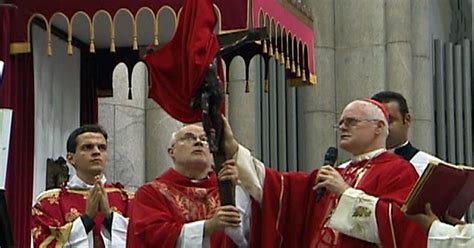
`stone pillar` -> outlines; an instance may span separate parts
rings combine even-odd
[[[256,102],[255,102],[257,90],[255,81],[256,77],[256,67],[254,62],[258,60],[258,56],[254,58],[249,68],[250,69],[249,82],[249,92],[245,92],[246,83],[245,78],[245,63],[241,57],[235,57],[230,65],[229,72],[229,92],[227,104],[228,106],[228,118],[233,130],[234,135],[240,143],[251,150],[255,151],[256,150],[259,137],[257,137],[256,116]]]
[[[385,0],[347,0],[345,1],[335,1],[335,59],[336,103],[337,114],[339,115],[348,103],[358,98],[370,97],[373,94],[385,88],[386,72],[385,27]],[[348,154],[343,153],[340,159],[348,158]],[[316,3],[313,8],[320,8]]]
[[[108,142],[108,151],[109,161],[105,172],[109,181],[120,182],[131,189],[135,189],[144,183],[145,169],[145,110],[144,112],[145,94],[144,82],[145,69],[144,65],[136,66],[132,75],[132,100],[128,99],[129,88],[128,87],[128,73],[125,64],[119,64],[115,69],[113,75],[113,97],[99,99],[99,122],[107,131],[109,135]]]
[[[412,62],[411,39],[411,0],[398,0],[396,1],[386,1],[385,7],[386,29],[386,82],[386,89],[398,92],[405,96],[411,106],[412,92]]]
[[[412,98],[406,100],[410,101],[411,109],[414,117],[411,128],[411,139],[415,146],[422,150],[432,153],[435,153],[434,138],[434,104],[432,70],[431,45],[431,33],[426,31],[430,29],[430,0],[417,0],[412,2],[412,39],[413,82],[412,91]]]
[[[146,181],[151,181],[173,165],[173,163],[167,152],[171,135],[175,131],[179,130],[183,125],[182,123],[174,119],[169,115],[152,99],[148,98],[146,101],[146,135],[145,139],[146,147]]]
[[[335,0],[303,0],[303,2],[313,10],[314,22],[315,69],[318,81],[318,84],[314,86],[305,86],[297,89],[299,113],[298,126],[299,140],[298,155],[299,169],[308,171],[321,166],[324,160],[324,155],[328,147],[336,145],[336,134],[332,127],[338,118],[336,115],[336,89],[335,66],[335,46],[334,42],[335,38]]]

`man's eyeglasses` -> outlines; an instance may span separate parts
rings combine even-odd
[[[339,123],[334,125],[334,128],[338,128],[342,126],[343,124],[347,127],[353,127],[357,126],[360,122],[365,121],[371,122],[372,121],[381,121],[377,119],[361,119],[349,117],[347,117],[340,120]]]
[[[196,136],[195,134],[191,133],[186,133],[180,138],[176,141],[180,141],[189,143],[193,143],[199,141],[206,145],[208,144],[208,139],[206,135]]]

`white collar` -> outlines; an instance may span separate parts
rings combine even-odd
[[[389,152],[394,153],[396,149],[406,146],[409,142],[408,140],[406,141],[402,144],[393,148],[392,148],[387,151],[391,151]]]
[[[351,158],[352,162],[356,162],[354,163],[360,162],[365,160],[369,160],[377,156],[386,151],[386,149],[384,148],[380,148],[366,153],[354,156]]]
[[[66,188],[71,189],[90,189],[94,187],[94,185],[87,184],[87,183],[82,180],[76,175],[74,175],[69,181],[66,186]],[[102,176],[100,180],[102,185],[104,185],[106,181],[105,175],[102,174]]]
[[[193,183],[198,183],[204,180],[210,179],[209,178],[209,176],[207,176],[201,179],[191,179],[189,180]]]

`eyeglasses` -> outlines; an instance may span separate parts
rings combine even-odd
[[[191,133],[185,133],[182,137],[177,140],[178,142],[180,141],[189,143],[193,143],[198,141],[198,140],[204,144],[204,145],[208,145],[208,139],[206,135],[196,136],[195,134]]]
[[[381,121],[377,119],[361,119],[349,117],[347,117],[340,120],[339,123],[334,125],[334,128],[338,128],[342,126],[343,124],[347,127],[353,127],[357,126],[360,122],[365,121],[369,121],[367,122],[374,121]]]

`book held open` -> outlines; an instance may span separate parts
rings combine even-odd
[[[429,202],[434,213],[440,217],[444,216],[447,211],[453,217],[460,219],[467,210],[474,198],[474,168],[465,166],[458,166],[442,162],[437,162],[431,161],[428,165],[410,193],[401,209],[405,213],[410,215],[422,213],[425,213],[425,204]]]

